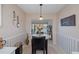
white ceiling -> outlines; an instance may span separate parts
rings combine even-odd
[[[43,4],[42,8],[43,12],[42,10],[43,14],[53,14],[59,12],[62,8],[66,6],[65,4]],[[26,13],[35,14],[40,14],[40,5],[38,4],[18,4],[19,7],[23,9]]]

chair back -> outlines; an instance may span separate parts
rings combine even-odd
[[[32,45],[35,49],[42,50],[45,48],[45,36],[39,37],[37,37],[33,36],[32,39]]]

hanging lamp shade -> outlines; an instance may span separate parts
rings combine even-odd
[[[43,4],[40,4],[40,20],[43,20],[42,12],[42,8]]]

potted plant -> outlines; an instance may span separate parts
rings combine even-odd
[[[25,41],[25,44],[28,45],[29,43],[29,36],[28,33]]]

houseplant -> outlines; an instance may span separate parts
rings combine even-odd
[[[28,33],[25,41],[25,44],[28,45],[29,43],[29,36]]]

